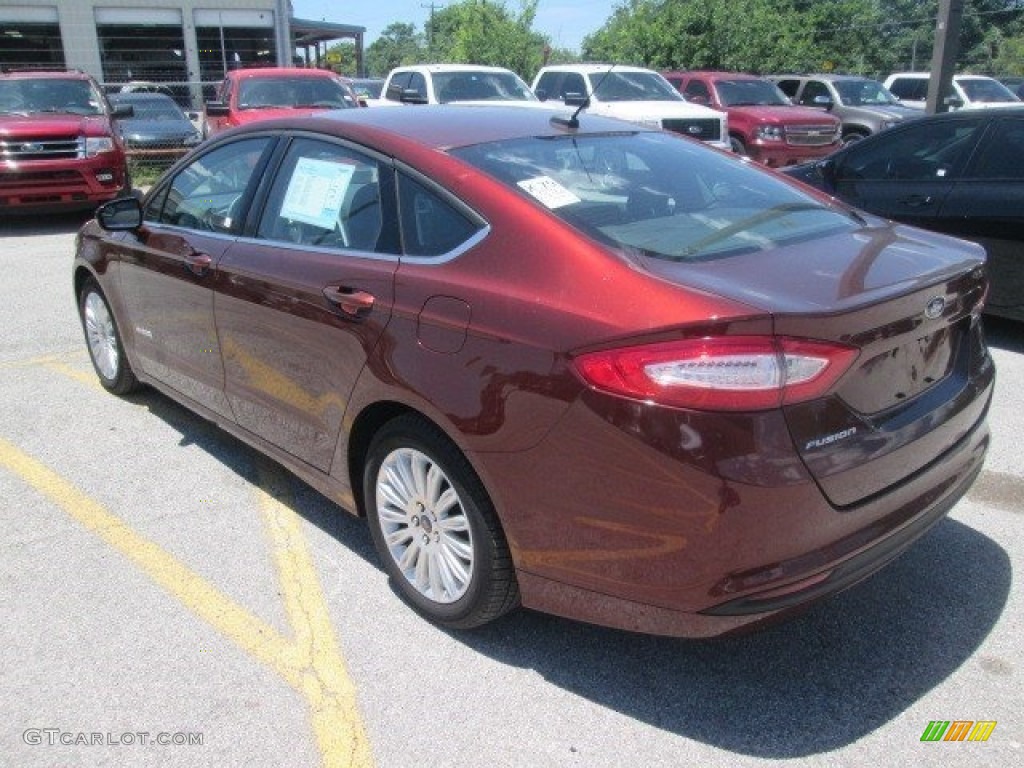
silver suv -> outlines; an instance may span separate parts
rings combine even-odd
[[[842,121],[842,141],[844,145],[866,137],[906,120],[924,116],[924,111],[903,105],[878,81],[859,76],[828,74],[808,75],[778,75],[769,77],[795,104],[822,109],[830,112]]]

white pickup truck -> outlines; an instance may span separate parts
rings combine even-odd
[[[504,68],[478,65],[448,64],[433,64],[396,67],[388,74],[382,89],[381,98],[368,101],[368,106],[396,106],[412,104],[432,104],[455,103],[517,104],[524,106],[541,106],[539,102],[527,84],[512,71]]]
[[[575,64],[543,67],[533,81],[533,91],[542,103],[575,106],[586,104],[585,111],[683,134],[722,149],[730,149],[727,117],[725,113],[686,101],[661,74],[644,68],[603,64]]]

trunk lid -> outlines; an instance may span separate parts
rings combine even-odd
[[[857,234],[822,238],[774,251],[746,254],[693,265],[646,259],[643,266],[666,279],[684,281],[771,313],[775,334],[839,342],[861,350],[858,359],[827,397],[783,409],[797,452],[832,504],[845,508],[878,493],[928,465],[966,435],[985,414],[995,373],[982,336],[980,312],[986,289],[983,251],[977,245],[874,220]]]

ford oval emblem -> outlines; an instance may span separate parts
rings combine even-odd
[[[946,303],[944,298],[940,296],[936,296],[927,303],[924,314],[928,319],[935,319],[941,316],[945,308]]]
[[[698,135],[702,133],[702,128],[698,125],[689,125],[687,128],[688,133],[692,135]]]

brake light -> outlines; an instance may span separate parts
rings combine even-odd
[[[850,367],[858,355],[857,349],[833,343],[781,337],[738,336],[701,338],[624,347],[579,355],[573,360],[578,373],[589,386],[615,394],[670,406],[708,410],[745,411],[768,409],[822,397]]]

